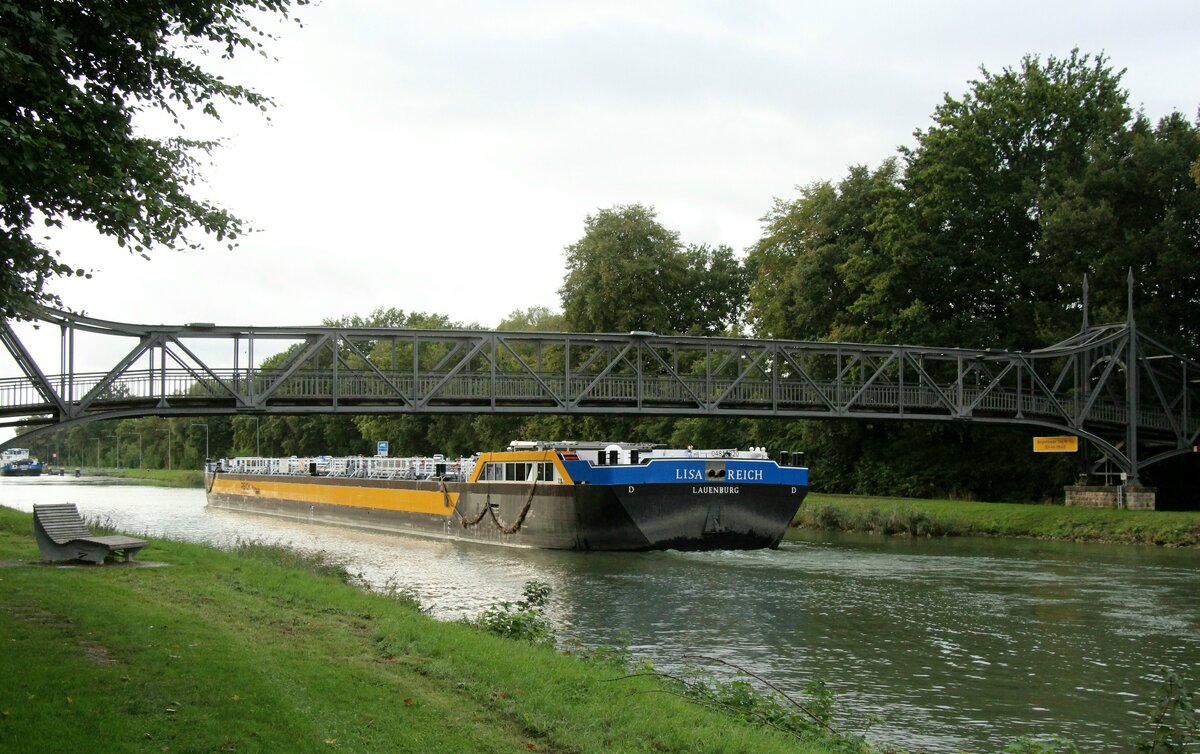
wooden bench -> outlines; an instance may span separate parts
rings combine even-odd
[[[47,561],[79,560],[101,564],[111,555],[121,554],[126,562],[131,561],[134,554],[147,545],[146,541],[122,535],[104,536],[94,536],[88,530],[75,504],[37,504],[33,505],[35,537],[43,559]]]

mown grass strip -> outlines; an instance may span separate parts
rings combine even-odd
[[[565,656],[552,649],[495,637],[464,625],[435,622],[410,603],[350,586],[326,559],[285,556],[273,548],[248,546],[231,553],[188,543],[155,540],[141,558],[168,564],[162,568],[18,566],[0,569],[0,674],[0,750],[11,753],[84,750],[206,752],[290,751],[507,752],[821,752],[674,697],[663,683],[646,677],[612,682],[624,672],[617,667]],[[0,507],[0,560],[37,560],[30,515]]]
[[[204,486],[204,476],[202,470],[192,469],[177,469],[173,470],[157,469],[142,469],[124,468],[122,469],[103,469],[96,471],[99,475],[135,481],[140,481],[160,486],[175,487],[200,488]]]
[[[828,530],[858,531],[919,536],[995,536],[1191,547],[1200,546],[1200,512],[1116,510],[1048,505],[809,494],[792,524],[798,527]]]

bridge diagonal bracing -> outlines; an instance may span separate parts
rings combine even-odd
[[[1053,346],[1029,352],[734,338],[700,338],[683,336],[319,327],[221,327],[206,323],[173,326],[118,323],[51,310],[39,310],[40,331],[23,322],[4,322],[0,337],[14,365],[0,380],[0,422],[41,432],[85,421],[145,415],[383,413],[605,414],[943,421],[1016,424],[1082,437],[1134,479],[1141,467],[1190,450],[1200,442],[1200,366],[1136,330],[1132,321],[1089,328]]]

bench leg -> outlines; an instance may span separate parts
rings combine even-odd
[[[102,566],[108,551],[107,547],[92,545],[83,546],[77,545],[76,548],[77,552],[76,559],[86,562],[90,562],[100,566]]]

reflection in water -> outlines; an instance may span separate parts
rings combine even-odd
[[[86,516],[103,518],[132,533],[229,545],[241,538],[345,554],[348,567],[375,587],[390,584],[411,591],[440,619],[472,616],[499,599],[517,600],[526,581],[538,579],[552,586],[553,617],[561,635],[594,645],[629,641],[633,650],[667,669],[679,668],[686,653],[722,657],[796,692],[812,677],[826,678],[856,728],[867,715],[880,718],[870,737],[912,749],[997,751],[1018,735],[1066,735],[1086,751],[1126,751],[1141,729],[1161,667],[1172,667],[1193,683],[1200,654],[1200,580],[1195,551],[976,539],[918,540],[820,535],[770,551],[703,553],[578,553],[507,549],[316,525],[205,509],[203,492],[57,478],[2,480],[0,503],[28,511],[34,502],[76,502]]]

